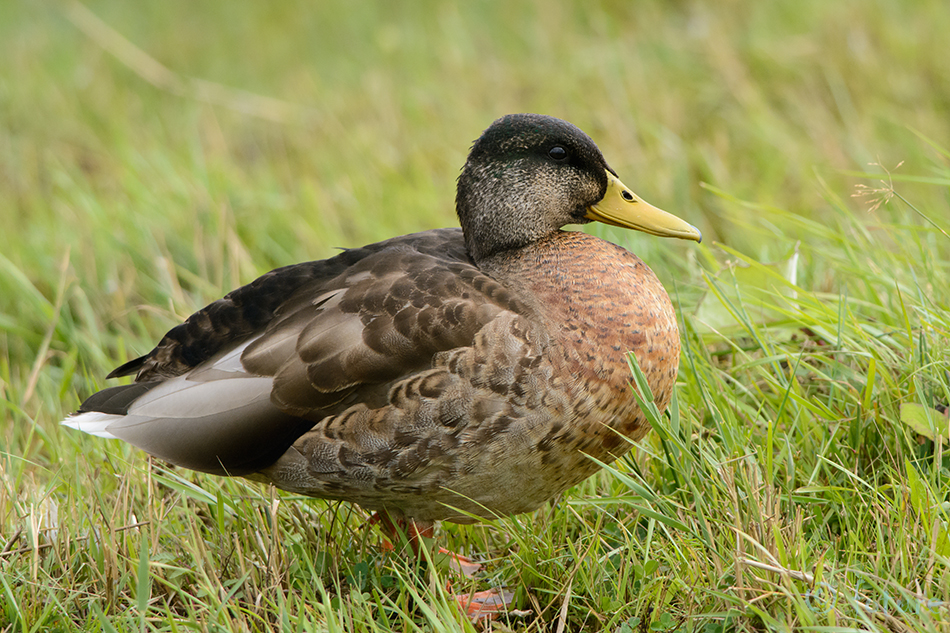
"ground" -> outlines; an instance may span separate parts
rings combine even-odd
[[[950,73],[945,44],[950,8],[945,1],[727,2],[421,3],[138,3],[11,0],[0,9],[0,631],[176,630],[447,631],[470,629],[448,592],[507,585],[524,615],[500,619],[493,627],[521,631],[947,630],[950,613],[947,434],[950,247]],[[411,231],[454,225],[454,185],[470,143],[496,116],[517,111],[543,112],[570,120],[592,136],[622,180],[646,199],[703,229],[702,246],[602,228],[591,230],[638,253],[658,273],[679,311],[684,350],[674,406],[628,457],[536,513],[474,526],[443,526],[438,542],[486,561],[476,581],[457,580],[438,559],[428,565],[384,551],[382,536],[357,507],[301,499],[254,484],[169,469],[128,446],[64,430],[58,421],[105,382],[107,371],[151,346],[163,332],[195,309],[270,269]]]

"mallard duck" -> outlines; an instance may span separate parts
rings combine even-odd
[[[198,471],[251,478],[303,495],[354,502],[392,521],[410,520],[422,530],[439,520],[459,522],[529,512],[597,470],[626,452],[649,429],[632,393],[626,352],[634,351],[660,409],[667,407],[676,378],[680,346],[676,319],[669,298],[655,275],[637,256],[605,240],[561,227],[598,221],[651,234],[700,241],[698,229],[642,200],[621,182],[593,141],[573,124],[548,116],[516,113],[497,120],[474,143],[458,181],[456,208],[461,227],[426,231],[347,250],[331,258],[279,268],[213,302],[170,330],[152,351],[113,370],[107,378],[135,375],[134,382],[96,392],[63,424],[101,437],[122,439],[167,462]]]

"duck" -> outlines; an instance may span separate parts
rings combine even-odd
[[[575,125],[549,115],[510,114],[493,122],[473,144],[457,182],[456,209],[460,227],[427,230],[344,251],[331,258],[277,268],[201,309],[167,332],[151,351],[114,369],[107,378],[134,376],[134,381],[95,392],[63,424],[84,433],[123,440],[170,464],[206,473],[247,478],[310,497],[353,502],[389,524],[409,524],[421,535],[439,521],[463,523],[530,512],[627,452],[650,428],[633,392],[627,354],[634,353],[660,410],[667,408],[677,376],[681,342],[673,305],[657,277],[639,257],[616,244],[565,226],[597,222],[659,236],[701,241],[701,232],[685,221],[645,202],[622,183],[592,139]]]

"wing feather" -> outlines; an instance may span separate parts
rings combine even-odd
[[[447,428],[472,412],[472,396],[453,370],[441,367],[447,353],[476,346],[480,331],[504,314],[511,316],[530,312],[515,295],[478,270],[468,259],[458,230],[441,230],[406,236],[339,255],[329,260],[278,269],[205,308],[168,333],[151,353],[116,370],[125,373],[137,371],[136,383],[111,390],[108,397],[91,397],[82,415],[96,412],[95,402],[109,403],[108,416],[78,420],[96,432],[120,438],[173,463],[210,473],[245,474],[271,465],[303,434],[318,428],[322,420],[330,424],[305,443],[314,468],[334,470],[362,464],[370,471],[383,464],[405,474],[416,468],[420,450],[439,451],[438,443],[452,440],[419,440],[418,427]],[[454,393],[469,405],[454,408],[442,391]],[[415,442],[410,452],[400,448],[400,437]],[[491,408],[493,395],[487,394],[478,406]],[[503,371],[498,375],[504,383],[513,379]],[[525,342],[518,340],[505,357]],[[313,445],[318,436],[328,444]]]

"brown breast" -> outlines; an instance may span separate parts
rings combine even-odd
[[[579,416],[587,432],[603,438],[603,445],[594,455],[605,457],[621,443],[616,433],[603,433],[600,428],[608,418],[611,428],[633,439],[640,439],[649,429],[631,393],[631,373],[625,355],[633,351],[647,378],[658,406],[663,410],[669,404],[678,369],[680,342],[675,313],[665,290],[649,267],[634,254],[616,245],[580,232],[562,232],[531,247],[531,252],[492,271],[496,278],[504,278],[509,287],[522,289],[522,296],[537,309],[551,338],[551,360],[561,366],[556,372],[568,377],[579,413],[590,412]]]

